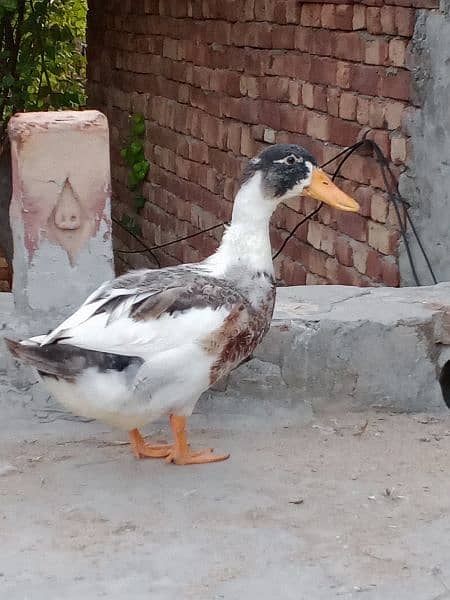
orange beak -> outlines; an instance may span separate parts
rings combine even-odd
[[[325,173],[319,168],[315,167],[313,171],[310,185],[304,188],[303,194],[313,198],[319,202],[323,202],[333,207],[343,211],[355,212],[359,211],[359,204],[352,198],[339,189]]]

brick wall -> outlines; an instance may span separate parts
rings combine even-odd
[[[138,219],[147,243],[162,243],[229,218],[238,178],[244,162],[271,142],[296,142],[308,148],[321,164],[368,131],[390,158],[398,175],[404,170],[408,157],[408,143],[404,121],[411,110],[409,42],[413,33],[417,8],[435,8],[439,0],[364,0],[357,2],[299,2],[295,0],[161,0],[91,0],[88,25],[89,103],[107,113],[111,131],[115,217],[120,218],[123,212],[132,213],[132,196],[126,189],[126,170],[118,152],[128,130],[128,114],[135,112],[144,113],[147,122],[146,151],[152,166],[143,190],[148,201]],[[338,213],[325,206],[316,219],[301,227],[277,262],[277,276],[287,284],[334,283],[357,285],[399,285],[396,251],[399,237],[395,215],[384,194],[381,175],[373,156],[358,154],[346,163],[340,185],[361,202],[361,214]],[[215,250],[220,231],[157,251],[163,265],[199,260]],[[289,208],[280,208],[273,219],[272,240],[276,249],[301,217]],[[117,254],[118,268],[151,264],[150,257],[137,254]],[[128,234],[116,227],[116,248],[133,250],[140,247]],[[311,199],[303,199],[302,215],[316,206]]]
[[[0,292],[7,292],[11,291],[12,275],[11,269],[7,260],[5,253],[0,246]]]

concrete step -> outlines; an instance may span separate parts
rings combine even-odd
[[[315,286],[278,288],[275,314],[270,331],[250,362],[243,365],[231,374],[220,388],[206,394],[200,405],[201,411],[235,412],[245,414],[282,414],[303,419],[308,415],[328,409],[364,410],[370,407],[388,408],[397,411],[434,411],[447,410],[443,395],[450,401],[450,282],[434,286],[417,288],[359,288],[343,286]]]
[[[252,359],[237,369],[213,390],[203,395],[195,411],[202,414],[243,415],[249,417],[267,416],[303,422],[324,410],[346,409],[355,411],[378,407],[398,411],[447,411],[444,396],[450,404],[450,282],[434,286],[417,288],[360,288],[341,286],[302,286],[278,288],[277,302],[271,329]],[[32,402],[34,409],[50,407],[45,392],[27,368],[18,368],[3,350],[0,354],[0,369],[3,381],[3,403],[8,395],[5,390],[20,390],[24,397],[24,403]],[[28,325],[15,316],[10,294],[0,294],[5,301],[0,307],[0,323],[4,333],[18,337],[28,328],[36,332],[36,323]]]

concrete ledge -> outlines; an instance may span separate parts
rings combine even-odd
[[[195,411],[205,414],[239,414],[248,416],[276,416],[304,422],[318,412],[337,409],[362,410],[372,407],[389,408],[398,411],[435,411],[446,410],[439,379],[447,362],[450,370],[450,282],[431,287],[415,288],[360,288],[340,286],[317,286],[278,288],[275,314],[270,332],[251,360],[232,373],[218,388],[205,394]],[[0,354],[0,380],[3,384],[2,403],[8,405],[8,397],[16,399],[18,388],[25,404],[32,403],[32,411],[43,410],[52,405],[30,369],[19,367],[3,350]],[[14,311],[11,294],[0,294],[0,323],[3,333],[18,337],[31,327]],[[444,385],[450,395],[450,374]],[[41,332],[34,322],[31,328],[34,333]]]
[[[418,288],[360,288],[341,286],[315,286],[278,288],[277,303],[271,330],[251,361],[243,365],[229,376],[220,389],[206,395],[200,405],[201,411],[213,411],[273,414],[280,412],[290,416],[297,415],[303,418],[315,412],[339,407],[351,410],[362,410],[371,407],[382,407],[400,411],[426,411],[447,410],[439,381],[442,369],[450,358],[450,282],[434,286]]]

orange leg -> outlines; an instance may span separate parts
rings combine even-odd
[[[214,454],[211,448],[195,452],[191,452],[188,445],[185,427],[186,427],[186,418],[180,416],[170,415],[170,424],[175,442],[167,455],[166,462],[170,463],[172,462],[178,465],[196,464],[200,464],[221,461],[225,460],[229,458],[229,454],[219,455]]]
[[[138,429],[129,430],[129,436],[131,447],[136,458],[150,457],[151,458],[163,458],[168,457],[173,446],[168,444],[150,445],[152,444],[147,443],[141,435]]]

